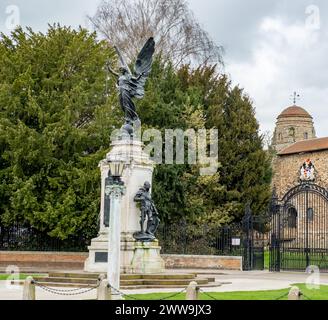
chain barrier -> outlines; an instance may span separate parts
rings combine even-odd
[[[130,296],[125,294],[119,290],[115,288],[109,284],[108,283],[108,287],[112,290],[117,294],[119,294],[123,297],[126,297],[132,300],[136,300],[134,301],[141,300],[136,298],[132,296]]]
[[[170,296],[160,299],[158,300],[162,301],[170,299],[175,297],[185,292],[186,292],[187,288],[184,288],[183,290],[174,294],[173,294]]]
[[[288,292],[286,293],[285,293],[274,300],[276,300],[277,301],[282,299],[288,296],[289,294],[289,292]]]
[[[220,299],[215,298],[215,297],[210,294],[199,288],[199,292],[212,299],[213,300],[219,301]]]
[[[47,292],[57,295],[69,296],[80,295],[91,291],[96,289],[100,286],[100,282],[97,286],[90,286],[82,288],[68,289],[58,289],[51,287],[45,286],[34,280],[33,284]],[[137,301],[142,301],[142,299],[138,299],[133,296],[126,294],[119,290],[108,284],[108,287],[116,293],[121,295],[122,297]],[[185,292],[186,292],[187,288],[180,291],[163,298],[157,300],[161,301],[168,300],[173,298]],[[220,299],[215,298],[214,296],[207,292],[199,288],[199,292],[203,294],[213,300],[219,301]],[[276,301],[284,298],[288,296],[289,292],[287,292],[275,299]],[[308,300],[312,299],[302,293],[303,297]]]
[[[280,300],[285,297],[289,295],[289,292],[285,293],[285,294],[281,296],[274,300]],[[303,293],[301,293],[301,296],[305,298],[307,300],[313,300],[307,296]]]
[[[109,284],[109,288],[118,294],[119,294],[123,297],[129,298],[129,299],[137,301],[143,301],[142,299],[138,299],[130,295],[128,295],[119,290],[115,288]],[[162,301],[170,299],[175,297],[183,293],[188,289],[186,288],[184,288],[184,289],[171,295],[160,299],[155,299],[161,301]],[[152,301],[150,300],[146,299],[149,301]]]
[[[308,300],[312,301],[310,300],[313,300],[307,296],[306,295],[302,293],[302,296]]]
[[[100,286],[100,282],[97,286],[88,286],[83,288],[67,289],[59,289],[47,286],[40,283],[34,280],[33,283],[35,285],[43,290],[56,295],[70,296],[79,295],[89,292],[96,289]],[[126,294],[119,290],[115,288],[109,284],[108,287],[117,294],[119,294],[123,297],[133,300],[137,301],[141,301],[143,299],[138,299],[133,296],[129,295]],[[188,289],[184,287],[184,289],[178,292],[166,297],[159,299],[161,301],[170,299],[175,297],[183,293]]]
[[[216,298],[210,294],[206,292],[201,289],[199,290],[200,292],[201,293],[205,295],[213,300],[216,300],[218,301],[221,300]],[[275,299],[273,300],[280,300],[288,296],[289,294],[289,292],[287,292]],[[310,298],[303,294],[301,295],[304,296],[307,300],[311,300]]]
[[[64,293],[80,291],[82,290],[91,288],[90,286],[86,287],[82,287],[73,289],[59,289],[52,287],[50,287],[36,283],[36,285],[40,287],[44,287],[48,288],[53,291],[60,292],[64,292]]]
[[[82,288],[72,289],[58,289],[46,286],[41,284],[34,280],[33,283],[34,284],[38,287],[45,291],[49,292],[56,295],[71,296],[77,295],[81,295],[85,293],[89,292],[98,288],[100,284],[99,284],[96,286],[90,286]]]
[[[288,297],[289,293],[290,292],[287,292],[275,299],[277,302],[277,300],[281,300],[283,298]]]
[[[213,300],[218,300],[216,301],[220,300],[216,298],[210,294],[200,289],[199,291],[201,291],[199,292],[205,295]],[[273,300],[280,300],[288,296],[289,294],[289,292],[287,292],[275,299]],[[301,295],[308,300],[312,300],[310,298],[303,294]]]

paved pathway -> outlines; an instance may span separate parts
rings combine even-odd
[[[207,288],[203,291],[212,292],[222,292],[245,291],[275,290],[287,288],[296,283],[305,283],[310,275],[303,273],[289,273],[285,272],[277,273],[270,273],[266,271],[261,272],[255,271],[250,272],[230,271],[216,271],[218,272],[199,270],[176,270],[175,273],[197,273],[200,275],[207,275],[213,277],[215,277],[217,282],[230,283],[214,288]],[[38,300],[81,300],[96,299],[96,290],[80,295],[72,295],[67,296],[57,295],[47,292],[40,288],[36,288],[36,296]],[[6,283],[6,281],[0,281],[0,300],[20,300],[22,297],[22,286],[12,286]],[[124,293],[129,294],[151,293],[158,292],[163,292],[167,293],[172,292],[178,292],[182,289],[144,289],[142,290],[124,290]],[[320,283],[328,285],[328,274],[322,274],[320,277]],[[61,288],[65,290],[66,288]]]
[[[96,290],[81,295],[75,296],[65,296],[57,295],[47,292],[40,288],[36,288],[36,299],[39,300],[81,300],[96,299]],[[15,286],[7,285],[6,281],[0,281],[0,300],[21,300],[23,293],[23,286]],[[58,289],[69,289],[67,288],[55,288]]]

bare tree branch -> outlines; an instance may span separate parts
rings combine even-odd
[[[94,17],[88,17],[95,29],[103,36],[123,50],[130,61],[134,59],[145,42],[150,37],[154,35],[156,42],[157,53],[162,55],[163,58],[172,61],[175,66],[188,63],[212,63],[223,65],[222,56],[223,52],[223,48],[215,44],[206,31],[200,25],[189,8],[186,0],[102,0]]]

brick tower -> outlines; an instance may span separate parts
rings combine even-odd
[[[311,115],[303,108],[295,105],[287,108],[279,115],[277,119],[276,126],[274,134],[272,141],[272,146],[277,153],[296,142],[307,140],[316,139],[316,134],[313,119]]]

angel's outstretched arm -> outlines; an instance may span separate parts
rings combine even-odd
[[[119,74],[112,69],[109,64],[105,65],[107,66],[108,71],[114,75],[114,76],[119,77]]]
[[[120,62],[122,67],[123,67],[127,70],[130,75],[132,74],[130,69],[124,58],[122,54],[118,48],[119,47],[115,46],[114,47],[119,57]]]

